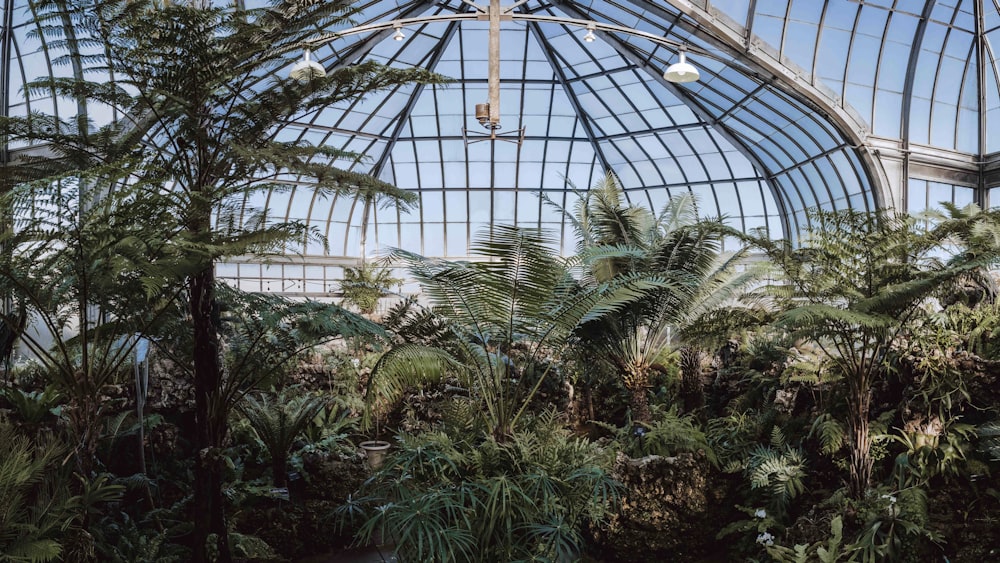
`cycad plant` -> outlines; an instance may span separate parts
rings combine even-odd
[[[286,481],[288,456],[297,438],[323,409],[326,405],[326,401],[320,397],[305,395],[291,397],[284,392],[272,397],[266,393],[255,395],[247,395],[237,408],[246,419],[256,436],[266,448],[271,458],[274,487],[285,487]]]
[[[812,225],[797,247],[787,242],[758,241],[770,260],[780,267],[784,280],[770,289],[786,307],[777,322],[780,328],[790,331],[792,338],[809,340],[819,346],[844,378],[848,410],[847,414],[849,490],[853,498],[863,498],[871,480],[873,465],[870,423],[872,387],[890,370],[890,348],[899,336],[905,335],[927,299],[947,283],[994,261],[997,247],[982,234],[996,231],[994,218],[972,207],[960,210],[951,207],[950,215],[925,228],[912,217],[885,212],[869,213],[857,211],[813,211],[810,216]],[[979,247],[976,252],[967,251],[971,243]]]
[[[736,267],[745,257],[745,251],[722,255],[721,244],[726,230],[720,222],[699,221],[694,198],[689,195],[675,197],[656,215],[644,207],[625,204],[623,191],[616,177],[610,174],[581,197],[573,211],[564,213],[574,226],[578,239],[578,252],[587,266],[589,284],[606,283],[621,276],[654,275],[671,282],[624,308],[618,314],[589,321],[578,330],[584,345],[592,347],[614,367],[630,397],[631,417],[637,422],[650,422],[648,390],[653,372],[667,372],[659,360],[681,339],[688,344],[683,367],[700,369],[700,346],[708,346],[731,332],[739,319],[752,318],[751,308],[737,300],[755,279],[757,272],[752,268],[739,272]],[[682,375],[689,380],[700,376],[697,371],[689,369]]]
[[[571,274],[577,262],[559,257],[551,248],[552,242],[538,230],[498,226],[475,241],[471,253],[478,259],[474,262],[454,262],[430,259],[400,250],[394,256],[404,262],[422,287],[436,314],[445,321],[452,336],[446,348],[406,343],[392,348],[377,362],[369,383],[368,402],[378,407],[399,399],[406,388],[414,384],[451,375],[460,379],[483,410],[479,411],[488,433],[501,441],[512,434],[532,398],[549,375],[553,364],[547,357],[558,357],[573,333],[582,323],[614,313],[652,289],[666,286],[668,282],[654,276],[622,276],[605,283],[582,287]]]

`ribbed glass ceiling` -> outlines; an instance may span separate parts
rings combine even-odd
[[[1000,37],[1000,5],[992,0],[940,0],[936,1],[888,0],[796,0],[789,2],[752,2],[748,0],[713,0],[709,6],[733,20],[726,23],[743,32],[751,32],[759,44],[803,72],[804,79],[827,88],[844,105],[855,109],[876,135],[971,153],[991,153],[1000,150],[1000,133],[994,133],[1000,125],[1000,82],[998,78],[995,43]],[[980,146],[980,117],[984,117],[985,146]]]
[[[503,22],[501,36],[501,123],[505,132],[524,128],[524,142],[483,141],[473,106],[487,101],[487,23],[476,21],[426,23],[404,27],[405,41],[392,41],[391,30],[344,36],[315,50],[327,68],[372,58],[397,66],[422,66],[455,79],[446,86],[409,86],[297,118],[275,133],[282,139],[302,139],[366,154],[366,159],[351,166],[419,194],[419,209],[407,214],[376,207],[369,210],[354,198],[320,199],[297,177],[292,192],[266,194],[250,205],[266,207],[272,218],[304,220],[327,235],[331,247],[306,246],[289,250],[311,257],[356,257],[361,250],[362,223],[367,223],[368,251],[393,245],[434,256],[465,256],[470,238],[496,222],[540,226],[558,233],[565,251],[572,249],[572,232],[541,194],[563,205],[573,200],[568,188],[586,189],[610,169],[619,175],[631,201],[659,209],[671,195],[689,191],[698,197],[702,216],[722,215],[739,229],[768,228],[772,236],[796,236],[810,207],[867,209],[919,200],[924,208],[938,192],[921,186],[951,185],[954,200],[964,200],[993,186],[981,181],[926,176],[933,167],[950,167],[982,178],[989,155],[1000,148],[1000,135],[988,134],[1000,124],[1000,90],[992,40],[1000,35],[1000,10],[994,1],[795,0],[788,2],[751,1],[531,0],[517,7],[519,12],[621,25],[693,46],[690,61],[701,70],[701,81],[677,86],[662,80],[663,70],[677,58],[675,50],[636,36],[600,31],[594,43],[583,42],[584,29],[557,23]],[[27,0],[1,0],[4,114],[23,115],[32,110],[72,117],[75,103],[22,89],[24,82],[49,72],[67,76],[75,71],[63,52],[47,49]],[[462,0],[382,0],[359,2],[358,24],[475,10]],[[926,156],[917,166],[909,155],[923,151]],[[92,119],[109,118],[91,108]]]

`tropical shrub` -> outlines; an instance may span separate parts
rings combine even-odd
[[[392,286],[398,285],[404,281],[393,276],[392,270],[385,266],[375,263],[365,262],[356,267],[344,267],[344,279],[339,283],[345,304],[356,306],[361,313],[367,315],[374,313],[379,300]]]
[[[654,289],[673,285],[656,275],[624,275],[606,283],[583,288],[571,275],[577,262],[559,257],[552,249],[552,241],[536,229],[499,226],[477,239],[470,253],[480,259],[474,262],[453,262],[429,259],[402,250],[395,253],[419,282],[438,319],[445,323],[450,336],[438,340],[443,346],[404,342],[387,351],[375,366],[370,381],[366,401],[377,409],[398,401],[407,388],[429,381],[438,381],[454,376],[480,408],[476,411],[490,434],[499,439],[512,433],[556,364],[547,358],[558,357],[566,349],[575,330],[584,323],[615,312]],[[522,347],[515,356],[514,347]]]
[[[455,437],[444,431],[399,437],[399,450],[363,490],[370,496],[341,508],[341,515],[362,509],[367,517],[358,535],[365,542],[377,537],[392,541],[402,560],[425,561],[466,561],[573,560],[579,557],[584,546],[583,527],[600,522],[619,497],[618,485],[609,475],[607,454],[592,444],[563,430],[553,413],[546,413],[503,441],[487,436],[479,440]]]
[[[5,420],[0,419],[0,497],[0,561],[26,562],[42,562],[58,560],[78,560],[92,555],[93,549],[89,535],[84,528],[91,513],[100,510],[98,504],[117,499],[122,488],[108,484],[105,478],[98,478],[91,482],[73,483],[70,472],[63,462],[69,449],[52,437],[33,443]],[[80,494],[71,494],[71,486],[79,490]]]
[[[911,217],[886,212],[870,213],[855,211],[814,211],[810,216],[812,225],[797,247],[790,242],[757,241],[772,262],[779,266],[783,279],[770,288],[785,309],[776,323],[794,338],[810,341],[822,349],[845,386],[849,489],[855,498],[862,498],[871,481],[873,468],[871,420],[873,387],[890,371],[890,353],[897,339],[906,335],[914,319],[922,315],[924,302],[949,283],[993,261],[996,250],[981,246],[979,252],[942,252],[949,237],[967,242],[976,238],[970,235],[993,223],[990,218],[973,207],[960,210],[951,208],[951,216],[926,229]]]

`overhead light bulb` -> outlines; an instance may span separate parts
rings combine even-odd
[[[584,41],[589,43],[595,41],[596,37],[593,31],[596,29],[595,25],[592,23],[587,25],[587,32],[583,38]]]
[[[326,73],[325,68],[319,63],[311,59],[311,53],[309,49],[304,50],[303,59],[296,63],[289,72],[289,77],[302,83],[308,82],[311,80],[325,77]]]
[[[686,49],[682,47],[679,51],[679,61],[669,66],[664,74],[664,79],[673,83],[687,83],[696,81],[700,78],[700,74],[696,67],[686,61]]]
[[[395,30],[395,32],[392,37],[396,41],[402,41],[406,37],[401,28],[399,25],[395,25],[397,26],[394,26]]]

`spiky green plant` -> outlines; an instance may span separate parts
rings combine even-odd
[[[322,410],[326,405],[326,400],[320,397],[305,395],[289,397],[287,393],[281,393],[273,397],[264,393],[257,395],[247,395],[237,408],[247,420],[255,435],[266,448],[271,458],[273,483],[277,487],[285,487],[288,456],[296,439]]]
[[[759,272],[753,268],[737,273],[737,266],[746,255],[742,251],[725,256],[720,253],[725,230],[720,222],[699,222],[694,198],[689,195],[675,197],[656,215],[643,206],[626,205],[624,194],[617,177],[610,173],[579,198],[572,212],[559,208],[573,225],[578,239],[577,248],[587,267],[586,283],[603,283],[624,275],[658,275],[674,282],[625,307],[619,314],[588,322],[578,331],[585,345],[590,346],[617,371],[629,395],[633,420],[649,422],[648,390],[653,372],[667,372],[660,362],[662,355],[678,342],[686,343],[686,356],[697,357],[703,348],[711,348],[715,342],[728,337],[752,309],[739,303],[737,299],[756,278]],[[700,370],[691,369],[700,362],[682,362],[682,374],[689,387],[699,387]]]
[[[63,553],[62,539],[66,531],[79,518],[79,498],[69,495],[66,471],[61,471],[60,462],[66,452],[66,447],[50,440],[35,445],[4,420],[0,419],[0,443],[5,444],[0,450],[0,561],[41,563],[58,559]]]
[[[362,314],[369,315],[374,312],[380,298],[393,286],[402,283],[402,279],[394,277],[391,269],[381,264],[365,262],[356,267],[344,267],[344,279],[339,283],[345,304],[356,305]]]
[[[576,263],[560,257],[551,249],[551,241],[538,230],[499,226],[477,239],[471,250],[477,261],[468,263],[434,260],[399,250],[393,255],[406,264],[439,317],[446,320],[448,329],[453,335],[448,348],[411,344],[397,345],[380,358],[371,376],[367,398],[375,407],[396,401],[409,386],[453,374],[465,384],[477,401],[489,433],[500,440],[514,432],[529,403],[551,371],[553,363],[542,361],[547,355],[558,356],[575,330],[583,323],[613,313],[653,289],[670,285],[666,280],[650,275],[630,275],[584,288],[570,275]],[[516,344],[524,347],[515,360],[512,351]]]
[[[584,542],[582,532],[586,524],[599,524],[620,496],[620,487],[605,470],[609,462],[603,450],[563,429],[554,412],[548,411],[532,421],[531,430],[518,431],[502,442],[489,437],[481,440],[435,432],[401,438],[400,450],[366,486],[368,518],[359,533],[366,541],[376,534],[392,539],[398,555],[406,561],[504,561],[527,560],[569,561],[579,559]]]

